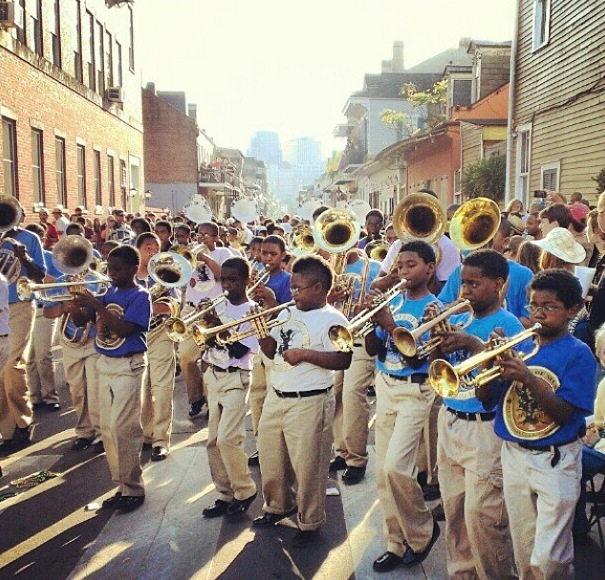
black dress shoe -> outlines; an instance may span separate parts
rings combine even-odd
[[[333,472],[341,470],[344,470],[348,467],[344,458],[340,456],[336,456],[335,458],[330,461],[329,472]]]
[[[117,503],[120,499],[122,497],[122,493],[120,492],[116,492],[115,495],[110,498],[107,499],[102,502],[102,508],[105,509],[115,509]]]
[[[440,528],[436,521],[434,521],[433,531],[432,536],[426,548],[421,552],[415,552],[409,545],[402,559],[402,565],[406,567],[413,567],[418,565],[424,561],[429,554],[433,546],[437,540],[440,534]]]
[[[56,412],[60,410],[60,408],[61,408],[59,403],[55,402],[56,403],[52,403],[46,404],[46,408],[50,411],[52,412]]]
[[[439,484],[426,484],[423,489],[423,496],[426,501],[433,501],[441,497]]]
[[[151,456],[151,461],[160,461],[164,460],[168,457],[169,453],[168,449],[164,447],[160,446],[153,447],[153,448]]]
[[[391,571],[400,566],[402,562],[402,558],[391,552],[387,551],[382,555],[374,561],[373,566],[374,571],[379,572],[387,572]]]
[[[366,469],[364,468],[355,467],[351,466],[346,468],[341,477],[343,482],[348,485],[353,485],[358,483],[362,481],[365,476]]]
[[[219,499],[217,499],[213,505],[206,508],[202,511],[202,515],[207,518],[214,518],[222,516],[226,514],[228,509],[230,505],[229,503]]]
[[[189,410],[189,414],[190,418],[196,417],[197,416],[201,413],[202,409],[202,408],[205,403],[206,402],[204,397],[203,397],[197,401],[193,402],[190,406]]]
[[[247,462],[248,466],[258,466],[260,465],[259,456],[259,452],[257,451],[251,455],[248,459]]]
[[[93,439],[92,439],[80,437],[76,439],[72,445],[72,450],[77,451],[83,451],[87,449],[92,445]]]
[[[445,520],[445,515],[443,505],[444,504],[440,503],[438,505],[431,510],[434,519],[438,522],[444,522]]]
[[[276,514],[265,512],[262,515],[255,518],[252,523],[252,527],[269,527],[273,526],[282,520],[292,515],[297,512],[297,508],[293,509],[285,514]]]
[[[144,503],[145,499],[145,495],[139,496],[126,496],[122,495],[122,497],[118,499],[115,505],[115,509],[119,510],[122,513],[127,513],[132,511],[140,507]]]
[[[239,500],[235,499],[232,503],[228,505],[227,512],[226,510],[227,515],[232,516],[239,514],[245,513],[256,498],[257,494],[256,492],[251,496],[244,500]]]
[[[298,530],[292,540],[291,544],[293,548],[305,548],[314,544],[319,540],[319,530],[305,531]]]
[[[34,402],[36,403],[32,403],[32,408],[35,409],[42,409],[46,407],[45,403],[41,402]]]

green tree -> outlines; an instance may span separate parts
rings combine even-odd
[[[477,163],[470,166],[464,171],[462,182],[462,193],[466,198],[486,197],[498,202],[504,200],[506,173],[506,160],[504,156],[494,156],[482,160]]]
[[[602,168],[596,177],[592,177],[591,179],[597,183],[597,185],[596,189],[599,194],[605,191],[605,168]]]

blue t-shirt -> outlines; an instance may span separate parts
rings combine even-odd
[[[419,367],[413,368],[407,365],[404,358],[395,347],[392,336],[387,334],[381,327],[376,327],[376,335],[381,341],[386,339],[386,352],[380,353],[376,359],[376,367],[378,371],[393,375],[405,377],[417,373],[428,373],[428,359],[427,357]],[[391,310],[396,324],[409,330],[413,330],[419,325],[419,321],[423,316],[426,305],[432,302],[439,302],[433,294],[429,293],[423,298],[412,300],[401,295],[391,302]]]
[[[13,239],[25,246],[27,253],[31,258],[37,267],[41,270],[43,275],[46,275],[46,266],[42,243],[39,236],[27,230],[19,228],[18,233],[10,233],[8,237]],[[15,260],[14,256],[12,243],[6,240],[0,244],[0,264],[4,263],[3,256],[7,255],[11,256],[4,265],[3,272],[7,271]],[[20,274],[12,276],[9,281],[9,304],[16,303],[20,301],[16,291],[16,282],[18,278],[27,276],[27,272],[24,266],[21,265]]]
[[[511,260],[508,260],[509,270],[509,279],[506,297],[506,309],[519,318],[522,316],[529,318],[529,314],[526,307],[528,302],[527,289],[533,277],[533,273],[530,269]],[[459,297],[461,285],[461,271],[462,265],[458,265],[452,273],[439,295],[439,299],[446,304],[454,301]]]
[[[112,341],[115,335],[97,320],[97,333],[95,344],[98,353],[111,357],[122,357],[147,351],[147,333],[151,316],[151,299],[148,291],[137,284],[134,288],[120,289],[112,286],[107,293],[99,299],[104,305],[127,321],[136,324],[136,329],[134,333],[126,337],[118,348],[109,349],[101,345],[99,340],[108,340],[110,334]]]
[[[595,358],[590,350],[584,343],[568,334],[552,342],[541,346],[536,355],[527,361],[529,367],[539,366],[548,369],[556,375],[560,384],[554,394],[574,406],[574,412],[570,420],[555,431],[548,434],[544,438],[535,440],[535,446],[546,446],[567,443],[575,439],[580,431],[585,425],[585,417],[592,414],[595,395],[595,379],[597,366]],[[514,434],[515,425],[519,422],[524,431],[529,428],[538,430],[547,424],[534,398],[528,396],[527,391],[521,386],[513,396],[507,397],[508,385],[500,388],[501,396],[497,409],[495,428],[496,434],[504,440],[517,442],[521,441],[531,445],[532,441]],[[507,412],[508,420],[503,416],[506,399],[508,407]]]
[[[502,308],[492,314],[479,319],[475,318],[465,330],[469,334],[475,336],[484,341],[488,340],[492,332],[497,328],[502,328],[506,337],[511,337],[523,331],[524,329],[518,318],[506,310]],[[484,406],[475,396],[475,387],[466,388],[461,385],[459,393],[456,397],[448,398],[444,398],[444,402],[446,406],[457,411],[475,413],[479,412],[481,413],[493,410],[493,406],[487,409]],[[455,365],[469,358],[469,353],[461,351],[457,351],[448,357],[448,362]],[[452,317],[451,323],[457,322],[457,317]]]
[[[291,273],[281,270],[279,273],[271,277],[267,283],[266,286],[273,291],[279,304],[283,304],[292,300],[290,285]]]
[[[346,266],[345,273],[350,274],[357,274],[360,279],[355,281],[353,296],[354,301],[358,299],[361,284],[360,280],[363,273],[365,261],[360,259],[355,262]],[[372,282],[377,278],[381,268],[381,262],[367,258],[369,261],[369,265],[367,278],[365,286],[365,293],[369,292]]]
[[[45,262],[47,270],[47,275],[51,276],[55,278],[58,278],[63,275],[61,271],[56,268],[52,260],[52,252],[48,250],[43,250]]]

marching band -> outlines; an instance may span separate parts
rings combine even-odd
[[[342,209],[306,203],[292,220],[266,221],[250,199],[235,201],[227,224],[215,220],[206,202],[196,195],[174,220],[127,219],[121,210],[114,211],[115,228],[96,245],[62,225],[51,251],[42,249],[49,239],[21,228],[23,209],[14,198],[0,198],[0,458],[30,445],[34,406],[60,407],[47,375],[53,333],[57,333],[76,420],[72,450],[105,452],[116,491],[102,506],[128,513],[145,502],[140,449],[150,446],[152,461],[169,460],[175,378],[182,371],[192,420],[208,407],[208,459],[217,500],[202,511],[204,518],[233,517],[246,512],[261,490],[264,505],[251,526],[264,529],[295,513],[298,529],[291,545],[302,549],[320,540],[328,476],[340,472],[344,485],[357,485],[366,475],[370,426],[369,388],[375,388],[377,493],[384,518],[385,550],[372,565],[378,573],[422,563],[442,532],[445,537],[448,575],[453,578],[568,578],[574,575],[574,543],[586,536],[581,498],[583,458],[593,446],[585,436],[594,408],[597,365],[583,266],[592,258],[568,226],[579,210],[556,202],[537,215],[504,214],[495,202],[480,197],[461,204],[449,217],[431,190],[407,195],[395,208],[391,220],[359,200]],[[244,452],[246,405],[250,410],[257,452],[249,458]],[[540,266],[521,263],[528,243],[540,257]],[[511,255],[511,237],[519,226],[526,234]],[[260,465],[262,487],[258,490],[249,468]],[[426,504],[441,496],[442,513]]]

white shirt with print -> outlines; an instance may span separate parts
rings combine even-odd
[[[222,287],[220,282],[216,280],[212,271],[205,263],[200,260],[192,278],[195,282],[195,286],[187,285],[186,298],[186,302],[197,304],[204,298],[213,299],[222,293]],[[228,259],[233,257],[231,253],[227,248],[221,247],[217,247],[208,254],[217,264],[221,265]]]

